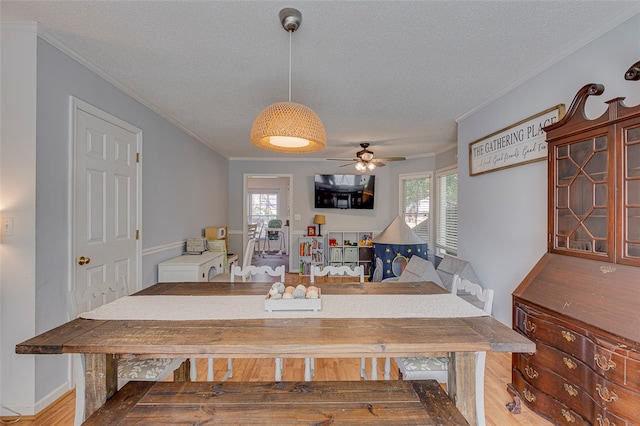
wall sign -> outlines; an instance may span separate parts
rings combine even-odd
[[[472,176],[542,160],[548,157],[547,151],[546,134],[542,128],[556,122],[565,114],[565,104],[560,104],[473,142],[469,144],[469,161],[470,175]]]

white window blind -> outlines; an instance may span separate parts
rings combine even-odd
[[[452,169],[437,174],[436,179],[436,183],[437,187],[436,192],[437,213],[436,218],[436,246],[438,254],[445,254],[456,255],[458,248],[458,192],[457,169]]]
[[[400,175],[400,208],[401,214],[405,222],[414,232],[428,243],[430,243],[430,206],[431,178],[431,174],[421,174],[419,175]]]

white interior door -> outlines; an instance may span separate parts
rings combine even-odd
[[[98,283],[115,283],[120,276],[126,278],[130,293],[137,289],[139,265],[138,217],[139,165],[140,131],[103,112],[83,104],[73,110],[75,115],[74,150],[75,157],[74,222],[74,237],[75,289],[80,290]]]

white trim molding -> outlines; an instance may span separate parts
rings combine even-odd
[[[177,248],[183,248],[186,243],[186,239],[184,240],[178,241],[157,246],[147,248],[142,250],[142,257],[146,256],[159,253],[166,251],[173,250]]]

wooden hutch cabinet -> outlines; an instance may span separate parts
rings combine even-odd
[[[593,121],[586,118],[584,108],[589,96],[603,94],[604,86],[590,83],[579,91],[565,116],[558,122],[545,128],[549,150],[549,206],[548,251],[513,292],[513,328],[536,343],[537,353],[513,354],[511,391],[516,396],[516,404],[521,400],[536,412],[559,425],[640,425],[640,106],[626,107],[621,97],[608,101],[607,112]]]
[[[549,212],[549,252],[640,266],[640,108],[626,108],[622,102],[624,98],[617,98],[609,101],[608,111],[598,119],[591,121],[584,118],[583,108],[588,95],[600,95],[605,90],[602,85],[592,84],[582,88],[564,119],[546,128],[549,151],[549,199],[551,208]]]

